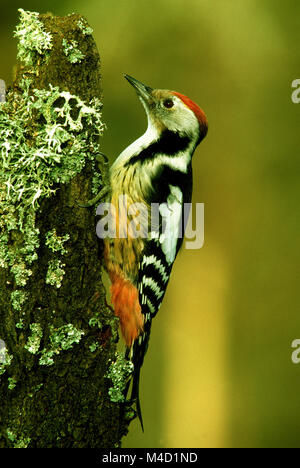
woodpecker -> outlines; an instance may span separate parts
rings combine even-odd
[[[177,92],[161,89],[153,89],[128,75],[124,76],[134,88],[146,112],[148,123],[147,131],[123,151],[115,161],[110,170],[110,189],[109,202],[117,209],[113,211],[116,223],[116,236],[104,239],[105,265],[111,281],[111,300],[115,313],[119,318],[121,330],[127,349],[126,357],[133,362],[132,388],[130,401],[136,403],[137,412],[143,430],[143,423],[139,395],[140,372],[148,346],[152,320],[158,312],[166,290],[174,261],[182,244],[183,207],[185,203],[190,203],[192,195],[192,156],[197,146],[206,135],[208,127],[207,119],[202,109],[186,96]],[[145,224],[151,214],[151,204],[159,204],[159,219],[158,226],[144,237],[130,236],[130,228],[132,221],[132,213],[128,215],[128,207],[137,203],[145,206],[144,215]],[[159,234],[159,230],[168,215],[169,235]],[[126,201],[120,206],[120,195]],[[120,235],[127,230],[128,236]]]

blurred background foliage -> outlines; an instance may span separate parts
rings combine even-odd
[[[18,20],[17,8],[64,15],[75,12],[85,15],[93,29],[103,64],[104,114],[108,129],[103,139],[103,151],[113,159],[145,130],[146,122],[143,109],[122,74],[127,73],[154,87],[174,89],[186,94],[200,104],[207,113],[210,126],[208,136],[196,151],[194,158],[194,202],[205,202],[205,246],[200,250],[183,250],[178,257],[163,306],[154,323],[150,348],[143,368],[141,393],[145,425],[144,435],[135,420],[124,443],[124,447],[294,447],[300,445],[300,367],[291,362],[291,342],[300,335],[299,284],[299,138],[300,106],[291,102],[291,82],[300,76],[299,50],[300,42],[300,5],[298,0],[126,0],[52,0],[0,0],[0,29],[1,77],[10,83],[16,54],[16,42],[12,34]]]

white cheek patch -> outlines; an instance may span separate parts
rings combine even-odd
[[[166,124],[168,129],[175,132],[180,132],[184,131],[185,134],[189,134],[193,140],[194,135],[198,134],[199,123],[194,113],[187,105],[183,103],[181,99],[175,96],[174,95],[174,99],[176,108],[175,112],[170,113],[169,117],[164,120]]]
[[[160,237],[160,241],[162,249],[166,257],[167,262],[171,265],[174,261],[176,256],[177,250],[177,244],[180,233],[180,230],[182,214],[183,196],[181,191],[178,187],[170,185],[170,195],[169,195],[166,203],[160,205],[160,213],[163,219],[165,229],[164,233]]]

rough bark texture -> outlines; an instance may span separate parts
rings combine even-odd
[[[107,305],[101,275],[101,250],[95,232],[95,210],[80,208],[75,200],[86,200],[92,197],[91,191],[93,170],[91,161],[87,161],[84,169],[69,182],[57,186],[56,194],[42,200],[36,212],[36,226],[39,230],[40,245],[37,251],[38,257],[31,265],[32,274],[23,290],[29,295],[19,311],[12,307],[11,293],[20,289],[10,268],[0,268],[0,339],[5,342],[7,355],[13,357],[0,376],[0,447],[48,447],[82,447],[105,448],[119,446],[121,437],[126,431],[128,424],[121,420],[121,402],[111,402],[108,391],[112,384],[105,375],[116,355],[117,322]],[[43,54],[38,55],[34,67],[19,60],[15,73],[14,92],[20,92],[20,82],[25,76],[31,79],[30,89],[48,89],[50,84],[79,97],[84,103],[101,96],[100,60],[96,45],[90,33],[83,34],[82,29],[78,27],[78,20],[85,22],[78,14],[62,18],[48,14],[38,16],[46,30],[52,34],[52,47],[44,58]],[[68,252],[61,257],[65,274],[59,288],[45,282],[50,262],[54,255],[44,242],[46,233],[55,228],[57,236],[71,236],[65,245]],[[62,47],[64,37],[70,42],[75,40],[79,49],[85,56],[84,60],[71,63]],[[41,365],[40,360],[43,349],[54,349],[52,365]],[[23,242],[22,233],[12,229],[9,233],[9,246]],[[84,333],[77,341],[72,339],[72,326]],[[28,139],[32,138],[32,130],[28,128]]]

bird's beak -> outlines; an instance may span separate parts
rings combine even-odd
[[[142,101],[144,103],[148,106],[153,100],[152,91],[154,90],[150,87],[145,85],[136,79],[126,74],[124,76],[134,88],[137,93],[138,96]]]

